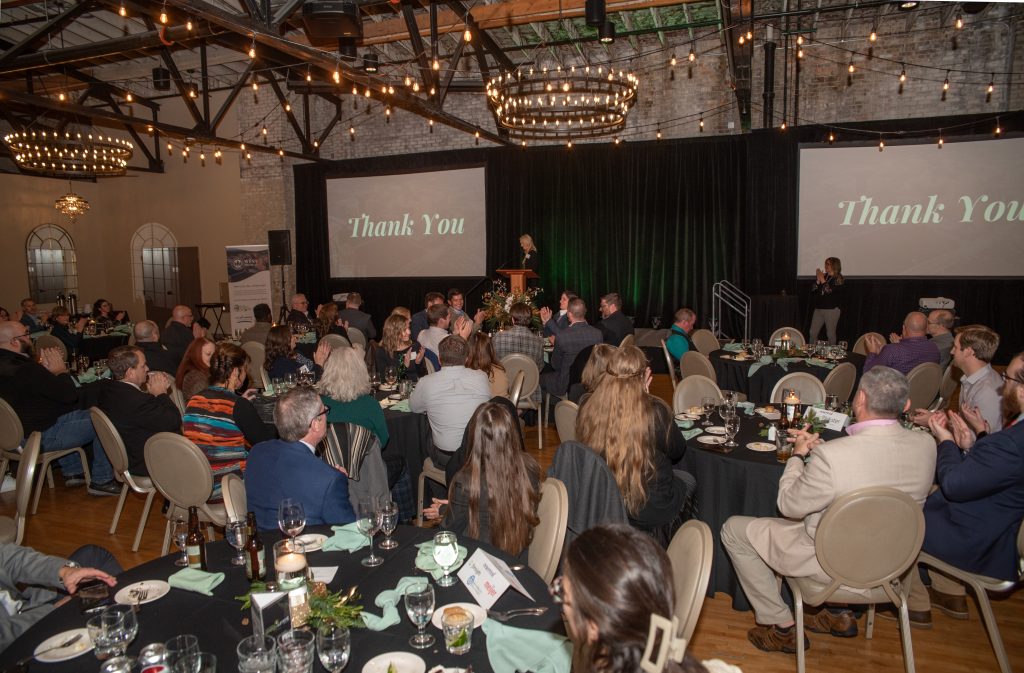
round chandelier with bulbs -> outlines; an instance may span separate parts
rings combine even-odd
[[[90,208],[89,202],[80,196],[75,194],[69,183],[69,192],[55,201],[54,208],[69,218],[71,222],[75,222],[78,217],[88,212]]]
[[[615,135],[624,127],[627,115],[636,102],[639,79],[634,73],[601,66],[574,67],[521,71],[503,74],[489,81],[486,90],[488,101],[502,126],[516,139],[567,140]]]
[[[62,132],[43,130],[15,131],[4,136],[4,140],[19,167],[24,171],[60,177],[110,177],[124,175],[134,151],[134,146],[130,141],[97,134],[67,131]]]

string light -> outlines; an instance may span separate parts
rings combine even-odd
[[[167,144],[167,148],[168,156],[172,156],[173,154],[173,149],[172,145],[169,141]]]
[[[261,134],[263,137],[263,141],[265,146],[267,144],[268,134],[268,130],[266,126],[267,125],[263,125],[261,130]]]
[[[904,86],[907,78],[905,68],[901,63],[901,72],[899,76],[899,81],[898,94],[902,95],[904,91]]]
[[[415,92],[419,92],[420,88],[418,80],[417,82],[413,82],[413,91]]]
[[[694,63],[697,59],[697,55],[693,47],[691,45],[691,47],[688,54],[688,59],[690,63]]]
[[[127,10],[125,5],[123,1],[122,1],[119,7],[118,13],[122,18],[127,17]]]
[[[131,91],[127,91],[126,94],[125,99],[127,103],[132,103],[134,99],[132,94]]]
[[[785,132],[787,128],[787,121],[783,120],[780,127],[780,131]]]
[[[256,57],[256,52],[255,41],[253,41],[248,52],[248,55],[251,60],[254,60]]]
[[[676,54],[673,52],[670,59],[670,81],[675,81],[675,71],[674,69],[677,63]]]
[[[432,135],[434,131],[434,121],[433,119],[429,119],[429,131]]]
[[[475,145],[479,145],[480,133],[479,131],[476,131],[474,135],[475,137]]]
[[[245,154],[245,158],[248,163],[251,164],[252,158],[252,157],[251,153],[247,151]]]
[[[434,88],[432,85],[429,91],[429,94],[431,97],[435,96],[436,92],[435,86]]]
[[[223,164],[222,163],[222,152],[219,148],[215,150],[214,155],[215,162],[219,165]]]
[[[619,145],[621,141],[619,137],[616,136],[614,139],[614,143],[615,145]]]
[[[947,71],[946,77],[945,77],[942,88],[941,101],[946,101],[947,97],[947,93],[950,87],[949,78],[949,72]]]
[[[411,86],[412,83],[410,75],[406,75],[404,79],[404,85],[407,87]]]
[[[58,94],[58,99],[60,102],[64,102],[68,99],[66,95],[63,91]]]
[[[291,112],[292,109],[290,104],[289,102],[285,102],[284,106],[284,110],[287,112]]]
[[[1002,131],[999,121],[999,119],[997,116],[997,121],[996,126],[994,130],[994,136],[999,137]]]
[[[278,150],[278,153],[282,160],[282,162],[285,155],[285,152],[283,148],[282,148]]]
[[[168,16],[166,12],[166,7],[165,3],[162,7],[161,12],[159,18],[160,23],[166,25],[168,22]]]
[[[525,148],[527,146],[527,142],[526,140],[522,140],[521,143],[521,147]]]
[[[828,137],[828,142],[831,146],[834,142],[835,140],[835,136],[834,133],[830,131]]]
[[[333,74],[333,79],[336,84],[341,84],[341,80],[340,65],[336,65],[336,68]]]
[[[738,41],[739,45],[744,45],[745,41],[745,36],[741,34],[738,39]]]
[[[187,31],[191,32],[193,29],[193,23],[191,19],[191,17],[189,17],[186,22],[186,27]]]
[[[852,60],[849,64],[848,68],[847,83],[847,87],[852,86],[853,80],[852,74],[856,71]]]
[[[802,35],[798,35],[796,41],[798,46],[802,46],[804,43],[804,38]]]
[[[308,67],[307,68],[307,72],[305,78],[307,83],[311,83],[312,79],[311,73]]]
[[[390,123],[391,115],[392,114],[390,106],[386,106],[385,108],[385,112],[386,122],[388,125]]]
[[[746,34],[746,36],[747,40],[751,40],[753,39],[753,35],[752,31],[748,30]]]
[[[472,32],[467,24],[463,34],[464,41],[468,43],[472,41]]]
[[[241,144],[240,142],[240,149],[241,151],[245,151],[246,149],[246,145],[243,141]]]
[[[885,146],[884,141],[884,140],[880,138],[879,146],[878,148],[879,152],[883,151]]]
[[[662,133],[659,126],[656,132],[656,136],[657,140],[661,140],[662,138]]]
[[[573,145],[571,139],[567,141],[567,149],[572,149]]]
[[[673,52],[670,59],[670,66],[674,67],[675,66],[677,65],[677,61],[675,53]]]
[[[797,50],[796,54],[798,59],[803,59],[804,55],[804,51],[803,51],[802,47],[798,47]]]
[[[705,125],[704,120],[702,115],[699,120],[699,132],[703,133],[705,128]]]
[[[985,102],[990,104],[992,96],[994,90],[994,72],[991,76],[990,81],[988,85],[987,90]]]
[[[205,167],[206,165],[206,158],[205,153],[201,148],[200,157],[201,167]]]
[[[440,68],[440,64],[436,56],[433,59],[432,66],[433,70],[438,71]]]
[[[955,26],[957,30],[961,30],[963,27],[963,21],[962,14],[958,12],[955,19]]]
[[[944,144],[944,140],[942,136],[942,129],[939,129],[939,136],[937,142],[937,149],[941,150],[942,149],[943,149]]]
[[[868,38],[871,43],[873,43],[877,41],[877,35],[876,30],[872,29],[872,30]]]

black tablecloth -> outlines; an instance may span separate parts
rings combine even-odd
[[[98,359],[106,359],[110,351],[116,347],[128,344],[128,336],[121,334],[112,334],[110,335],[84,338],[77,349],[79,355],[85,355],[89,357],[92,362]]]
[[[747,374],[754,361],[748,360],[739,362],[729,359],[722,359],[722,355],[735,355],[723,349],[710,353],[709,359],[715,371],[719,388],[726,390],[733,390],[744,393],[750,401],[760,404],[769,402],[771,394],[775,386],[784,375],[797,372],[808,372],[823,381],[832,370],[826,368],[809,365],[802,361],[788,363],[788,371],[775,364],[761,366],[752,377]],[[845,359],[836,363],[851,362],[856,368],[858,381],[866,357],[849,351]]]
[[[251,633],[249,610],[243,611],[233,597],[249,591],[243,566],[231,566],[228,559],[235,552],[223,541],[207,545],[210,571],[225,572],[225,581],[215,589],[212,597],[175,589],[158,601],[141,606],[138,635],[128,649],[129,656],[136,656],[144,645],[187,633],[197,634],[201,649],[216,655],[220,672],[237,670],[236,644]],[[433,538],[433,530],[402,526],[396,530],[397,550],[379,550],[386,562],[377,568],[364,568],[359,561],[369,553],[368,548],[354,552],[312,552],[307,556],[311,566],[340,566],[329,590],[336,591],[358,584],[362,604],[369,613],[381,614],[372,601],[381,591],[393,589],[401,577],[425,575],[415,568],[416,544]],[[407,641],[416,632],[400,602],[401,623],[380,632],[352,628],[352,654],[346,670],[358,672],[371,657],[390,651],[413,651],[425,660],[428,670],[438,664],[462,667],[472,664],[476,670],[490,671],[482,629],[474,630],[471,653],[461,656],[446,653],[441,632],[430,624],[425,628],[438,639],[432,648],[414,651]],[[543,616],[518,618],[512,623],[518,627],[564,633],[560,615],[541,578],[528,568],[515,572],[536,603],[510,589],[493,607],[499,611],[544,604],[550,608]],[[77,598],[37,623],[0,655],[0,668],[5,668],[21,658],[30,655],[39,642],[59,632],[85,626],[86,616],[81,614]],[[164,579],[179,569],[173,565],[176,553],[123,572],[117,579],[120,586],[143,580]],[[63,663],[33,664],[32,669],[52,673],[74,673],[98,670],[99,663],[91,652]],[[454,602],[472,602],[470,595],[460,582],[449,588],[435,587],[437,608]],[[513,559],[492,547],[467,538],[459,541],[472,553],[479,547],[511,564]],[[272,543],[277,537],[264,535],[268,565],[273,568]],[[328,526],[317,526],[304,531],[331,534]],[[325,671],[317,659],[313,671]]]

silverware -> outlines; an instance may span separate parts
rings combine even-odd
[[[527,616],[539,616],[545,614],[549,608],[546,607],[535,607],[531,608],[516,609],[502,612],[502,611],[487,610],[487,616],[500,622],[506,622],[516,617]]]
[[[79,633],[59,644],[40,651],[26,657],[19,661],[17,665],[20,667],[35,657],[57,650],[63,649],[73,645],[83,638],[83,634]]]

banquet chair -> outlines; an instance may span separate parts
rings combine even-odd
[[[68,361],[66,345],[58,338],[49,334],[43,334],[34,341],[33,346],[33,351],[37,357],[43,349],[56,348],[60,350],[63,360]]]
[[[423,527],[423,504],[425,496],[425,480],[429,479],[447,488],[447,478],[445,470],[436,466],[430,457],[424,459],[423,466],[418,479],[417,492],[416,517],[416,525]]]
[[[555,478],[563,484],[567,492],[568,510],[564,544],[568,545],[580,534],[595,526],[616,523],[628,523],[628,517],[619,488],[611,471],[604,459],[593,450],[580,442],[572,441],[559,444],[546,475],[548,479]]]
[[[667,550],[672,567],[673,582],[675,591],[675,616],[679,619],[680,631],[677,635],[689,641],[697,623],[703,604],[711,570],[714,547],[713,535],[710,528],[707,524],[696,519],[690,519],[674,535]]]
[[[367,340],[362,331],[356,328],[347,328],[348,340],[352,346],[360,346],[365,350],[367,346]]]
[[[575,426],[579,408],[577,404],[569,400],[562,400],[556,404],[554,412],[555,416],[555,423],[560,442],[572,441],[575,440]]]
[[[636,340],[634,334],[628,334],[623,338],[618,346],[620,348],[625,348],[630,346],[634,346]]]
[[[826,390],[822,382],[812,374],[805,372],[792,372],[779,379],[772,391],[770,398],[771,403],[782,403],[783,390],[788,388],[796,390],[802,404],[813,404],[825,402]]]
[[[697,351],[689,351],[684,353],[680,361],[681,380],[685,380],[688,376],[697,375],[704,376],[717,383],[717,375],[707,356],[701,352]]]
[[[17,485],[15,498],[16,504],[16,518],[0,517],[0,543],[20,545],[23,541],[32,493],[32,488],[41,447],[41,436],[40,432],[33,432],[26,442],[23,450],[16,481]]]
[[[358,505],[361,499],[371,499],[376,502],[383,498],[389,499],[388,474],[383,458],[379,439],[369,428],[353,423],[329,423],[324,442],[325,448],[322,455],[323,460],[335,468],[344,468],[348,477],[349,499],[354,511],[358,511]]]
[[[427,375],[435,373],[439,368],[437,364],[435,364],[436,357],[430,350],[426,351],[424,356],[423,363],[425,365],[426,373]]]
[[[792,348],[802,347],[806,344],[806,340],[803,334],[796,328],[783,326],[777,329],[773,332],[765,344],[773,348],[777,340],[781,339],[783,334],[787,334],[790,338]]]
[[[266,388],[267,373],[264,367],[266,356],[265,346],[255,341],[246,341],[241,344],[241,348],[249,355],[250,361],[248,369],[248,374],[250,381],[250,387],[257,388]]]
[[[222,478],[221,486],[226,515],[229,521],[247,521],[247,500],[243,478],[237,474],[231,473],[226,475]]]
[[[123,441],[117,429],[103,411],[96,407],[92,407],[89,412],[96,435],[102,445],[110,463],[116,480],[122,483],[121,491],[109,531],[110,535],[115,533],[124,507],[129,489],[135,492],[146,496],[144,507],[140,518],[132,548],[133,553],[138,550],[148,519],[151,507],[156,491],[150,478],[139,475],[132,475],[129,470],[129,461]]]
[[[347,347],[351,347],[352,344],[345,337],[338,334],[327,334],[320,340],[329,344],[332,350],[336,348]]]
[[[23,425],[13,408],[5,401],[0,398],[0,481],[6,472],[10,462],[23,460],[24,452],[20,447],[24,436]],[[50,489],[54,488],[52,465],[54,461],[74,452],[79,454],[82,464],[86,483],[91,483],[91,478],[88,460],[85,452],[80,446],[59,451],[39,452],[37,459],[40,467],[31,507],[31,514],[36,514],[45,479]]]
[[[820,520],[815,535],[815,549],[818,562],[831,582],[823,584],[810,577],[785,577],[793,595],[796,625],[804,625],[803,605],[819,606],[826,602],[869,605],[865,637],[872,639],[876,603],[893,603],[898,609],[906,673],[915,673],[907,599],[910,591],[909,572],[917,572],[916,563],[924,537],[924,519],[922,507],[908,495],[895,489],[880,487],[869,487],[852,491],[840,497],[828,507]],[[797,627],[796,632],[797,672],[805,673],[804,629]]]
[[[168,395],[178,409],[180,414],[184,416],[187,407],[187,403],[184,397],[183,392],[172,383],[168,391]]]
[[[524,375],[524,380],[518,401],[516,405],[516,409],[534,409],[538,414],[538,448],[543,449],[543,425],[547,420],[539,418],[543,407],[533,400],[534,395],[539,388],[540,379],[539,371],[535,362],[529,357],[520,353],[513,353],[502,358],[501,363],[504,368],[509,379],[515,379],[521,371]]]
[[[706,356],[715,351],[721,348],[720,344],[714,333],[707,329],[702,328],[695,330],[690,334],[690,338],[697,350],[702,354]]]
[[[540,486],[540,501],[538,507],[539,524],[534,528],[533,536],[528,549],[528,566],[536,572],[546,583],[550,583],[554,578],[560,561],[566,533],[569,506],[567,489],[561,481],[552,477],[547,477]]]
[[[653,348],[658,348],[663,340],[668,339],[671,330],[665,329],[637,328],[635,331],[635,345],[642,348],[648,347]]]
[[[852,349],[852,352],[862,355],[867,355],[867,347],[866,342],[868,337],[873,336],[878,337],[884,343],[886,342],[885,338],[882,334],[875,332],[867,332],[859,337],[855,342]]]
[[[228,521],[224,503],[207,503],[213,489],[213,473],[208,459],[196,445],[186,438],[175,433],[161,432],[152,436],[145,444],[145,462],[153,485],[171,504],[166,514],[167,520],[161,555],[168,554],[172,522],[176,517],[187,515],[190,506],[198,507],[200,521],[223,527]]]
[[[509,394],[509,399],[513,406],[518,407],[518,403],[520,399],[525,379],[525,371],[518,371],[515,376],[510,387]]]
[[[849,362],[844,362],[837,365],[826,377],[823,383],[826,395],[836,395],[840,402],[845,402],[849,401],[852,394],[856,379],[856,366]]]
[[[910,391],[911,410],[927,408],[937,397],[943,376],[943,372],[938,363],[920,363],[907,374]]]
[[[936,570],[968,586],[976,596],[983,621],[999,666],[1001,673],[1013,673],[991,604],[988,594],[993,593],[1005,595],[1024,581],[1024,560],[1019,565],[1018,580],[1000,580],[962,570],[922,551],[917,562]],[[1017,543],[1018,559],[1024,559],[1024,522],[1018,530]]]
[[[670,353],[667,348],[666,340],[662,339],[660,344],[665,358],[673,389],[677,388],[678,381],[677,370],[677,366]]]
[[[717,401],[722,399],[721,391],[714,381],[703,375],[694,374],[686,378],[677,386],[673,395],[673,410],[676,414],[686,412],[693,406],[700,406],[703,397],[714,397]]]
[[[938,411],[949,406],[953,396],[960,384],[960,379],[962,372],[951,363],[946,368],[943,374],[939,387],[938,398],[927,408],[931,411]]]

